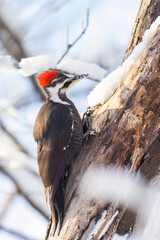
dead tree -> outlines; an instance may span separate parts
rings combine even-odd
[[[86,239],[87,235],[99,218],[104,209],[107,207],[108,213],[106,219],[99,227],[96,233],[92,236],[92,240],[97,240],[105,225],[117,210],[119,211],[117,215],[102,239],[111,239],[114,233],[124,234],[134,227],[136,219],[136,213],[131,213],[125,206],[123,207],[117,203],[97,203],[93,201],[86,200],[78,191],[78,185],[84,173],[90,166],[105,165],[125,166],[132,171],[141,171],[149,181],[158,174],[158,170],[160,163],[160,140],[159,131],[160,123],[159,119],[160,109],[160,79],[159,75],[160,69],[160,25],[157,30],[148,43],[147,47],[142,52],[124,78],[121,84],[108,101],[101,105],[95,106],[90,116],[91,123],[91,127],[97,135],[89,137],[89,140],[84,142],[82,149],[71,170],[68,180],[65,192],[65,219],[58,239],[72,240]],[[141,39],[144,32],[151,24],[160,13],[158,0],[142,0],[141,6],[133,30],[125,58],[131,53],[135,46]]]

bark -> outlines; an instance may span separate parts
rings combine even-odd
[[[98,238],[103,228],[117,210],[119,210],[118,214],[111,225],[103,239],[110,239],[116,231],[123,234],[133,226],[135,221],[135,213],[128,224],[125,223],[125,215],[127,206],[123,208],[118,202],[110,204],[102,202],[98,203],[87,200],[79,193],[78,186],[85,170],[92,166],[98,166],[101,164],[106,166],[111,165],[120,166],[124,166],[128,168],[132,171],[137,171],[141,170],[146,177],[147,175],[149,180],[157,174],[160,163],[159,152],[157,151],[151,162],[150,158],[148,158],[147,152],[152,151],[153,146],[159,147],[159,131],[160,123],[159,119],[160,107],[160,79],[159,75],[160,67],[160,61],[159,57],[160,51],[160,25],[156,32],[149,42],[147,46],[135,62],[112,97],[104,104],[95,107],[91,115],[91,123],[92,129],[96,132],[96,136],[90,137],[88,141],[84,142],[83,147],[74,165],[71,170],[65,193],[65,217],[62,229],[59,235],[60,239],[71,240],[81,239],[85,240],[104,209],[108,208],[108,214],[92,238],[94,240]]]
[[[160,64],[159,58],[160,34],[160,27],[149,43],[147,47],[139,57],[124,79],[122,83],[115,93],[104,105],[95,107],[91,117],[92,127],[98,135],[89,139],[89,141],[84,143],[83,148],[71,172],[66,191],[66,215],[62,230],[60,234],[60,239],[86,239],[90,231],[104,209],[108,207],[108,214],[92,238],[97,239],[104,227],[116,210],[119,210],[119,213],[108,230],[103,239],[108,239],[117,231],[120,235],[128,232],[135,223],[136,214],[126,210],[126,207],[122,208],[118,203],[107,205],[104,203],[98,204],[94,202],[89,202],[80,195],[77,189],[78,184],[84,172],[89,166],[103,164],[108,165],[110,164],[118,166],[124,165],[134,171],[141,171],[149,181],[158,174],[160,163],[160,153],[159,120],[160,107],[159,88],[160,80],[159,76]],[[133,43],[132,51],[135,46]]]
[[[142,36],[143,38],[144,33],[151,25],[160,14],[160,1],[158,0],[142,0],[141,3],[140,8],[135,21],[132,31],[128,45],[125,55],[124,60],[130,55],[134,48],[138,43],[142,41]]]

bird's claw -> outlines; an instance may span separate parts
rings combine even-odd
[[[85,113],[84,113],[82,118],[83,124],[84,135],[84,139],[88,140],[89,136],[97,135],[96,134],[94,131],[94,130],[91,129],[91,116],[90,116],[92,112],[92,109],[90,108],[89,107]]]

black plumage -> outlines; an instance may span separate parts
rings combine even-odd
[[[64,212],[63,181],[67,167],[72,164],[76,157],[81,147],[83,138],[82,122],[79,115],[77,110],[74,105],[66,96],[64,92],[59,92],[59,98],[65,103],[50,101],[50,97],[48,93],[46,88],[45,90],[47,94],[47,99],[46,103],[42,106],[37,116],[33,132],[34,137],[37,143],[38,161],[40,175],[42,179],[45,188],[45,192],[49,192],[49,201],[51,209],[51,217],[50,222],[47,233],[46,239],[50,236],[54,235],[55,231],[59,231],[63,222]]]

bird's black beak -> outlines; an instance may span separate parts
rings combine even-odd
[[[83,74],[79,75],[75,75],[74,77],[70,78],[71,83],[72,82],[77,81],[83,78],[88,77],[88,74]]]
[[[83,74],[81,75],[75,75],[74,77],[68,78],[66,79],[64,84],[62,88],[63,89],[65,89],[67,91],[68,90],[78,82],[79,80],[88,76],[88,74]]]

